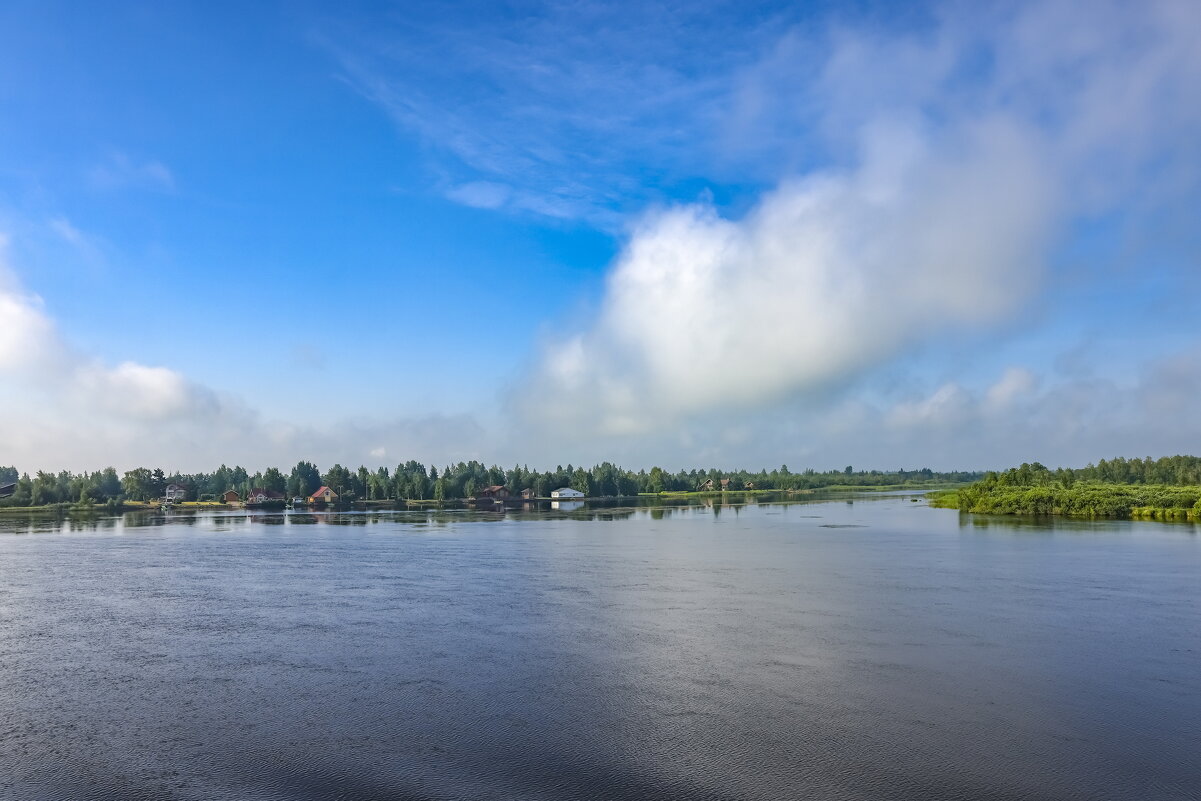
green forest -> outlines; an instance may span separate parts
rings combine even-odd
[[[1000,472],[990,472],[979,481],[957,490],[932,495],[930,504],[975,513],[1013,515],[1055,515],[1130,519],[1201,520],[1201,457],[1178,455],[1155,460],[1118,458],[1077,469],[1060,468],[1054,471],[1036,462]]]
[[[840,470],[791,472],[787,466],[755,472],[696,469],[671,473],[659,467],[635,472],[606,463],[587,468],[570,465],[542,472],[521,466],[506,469],[471,461],[438,468],[410,460],[392,469],[350,469],[337,464],[322,472],[313,462],[300,461],[288,471],[273,467],[250,475],[245,468],[221,466],[211,473],[165,473],[162,469],[139,468],[119,474],[112,466],[95,472],[21,473],[16,467],[0,467],[0,487],[15,484],[11,495],[0,500],[0,507],[25,507],[72,503],[113,505],[128,501],[144,502],[162,498],[166,487],[172,483],[186,488],[188,501],[214,501],[231,488],[244,497],[252,487],[284,493],[288,497],[306,497],[323,484],[335,490],[343,501],[447,501],[470,498],[481,488],[502,484],[515,494],[528,487],[538,497],[547,497],[554,488],[571,487],[590,497],[622,497],[650,493],[699,491],[709,479],[717,488],[725,478],[731,490],[804,490],[838,486],[872,488],[897,487],[930,487],[974,481],[984,474],[976,472],[937,473],[927,468],[910,471],[855,471],[850,465]]]

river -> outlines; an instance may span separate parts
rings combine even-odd
[[[511,513],[175,514],[71,521],[0,519],[0,797],[16,799],[1199,799],[1201,790],[1201,527],[1156,523],[982,520],[892,494],[815,502]]]

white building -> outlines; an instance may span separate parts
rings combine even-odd
[[[581,499],[585,497],[584,493],[574,489],[565,487],[551,491],[551,499]]]

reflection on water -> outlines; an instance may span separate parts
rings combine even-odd
[[[551,501],[550,508],[555,511],[561,511],[565,512],[574,511],[584,508],[584,501],[563,501],[555,500]]]
[[[116,517],[0,519],[0,798],[686,799],[877,798],[988,799],[1199,798],[1201,740],[1201,546],[1196,527],[1157,523],[982,519],[912,503],[901,495],[801,504],[693,498],[670,506],[588,503],[573,511],[535,504],[498,513],[429,508],[363,512],[147,512]]]
[[[799,495],[791,493],[725,493],[719,496],[684,495],[655,497],[599,498],[582,501],[514,501],[507,507],[478,509],[455,501],[434,507],[426,503],[399,503],[389,508],[362,510],[294,511],[228,510],[212,511],[202,509],[140,510],[113,516],[92,510],[54,509],[44,512],[0,513],[0,533],[64,533],[76,531],[106,531],[169,525],[199,525],[212,530],[233,530],[240,525],[306,525],[320,523],[357,526],[384,521],[411,523],[422,521],[447,523],[466,520],[501,522],[505,513],[528,520],[564,515],[583,520],[619,520],[640,514],[658,519],[669,516],[673,510],[703,510],[715,515],[748,507],[824,503],[836,498],[854,504],[846,491],[814,491]],[[856,495],[859,500],[887,501],[899,496],[912,497],[912,492],[882,492]]]

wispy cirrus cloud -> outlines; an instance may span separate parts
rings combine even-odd
[[[51,232],[70,247],[83,263],[94,269],[102,267],[106,262],[106,251],[109,245],[103,239],[79,228],[70,220],[63,216],[56,216],[48,221],[48,226]]]
[[[174,174],[164,163],[155,159],[137,159],[124,152],[113,151],[102,161],[94,165],[88,170],[87,177],[93,187],[104,190],[110,190],[131,188],[164,192],[173,192],[176,187]]]
[[[737,65],[749,63],[770,30],[770,13],[748,26],[745,6],[662,7],[651,4],[535,3],[518,14],[498,6],[481,5],[478,12],[447,20],[441,12],[409,8],[370,29],[345,20],[325,26],[317,39],[336,56],[348,83],[381,107],[405,133],[418,137],[435,156],[433,168],[448,198],[470,205],[618,226],[621,214],[662,195],[657,186],[702,174],[728,144],[713,134],[721,128]],[[723,26],[720,20],[737,12],[743,24]]]

